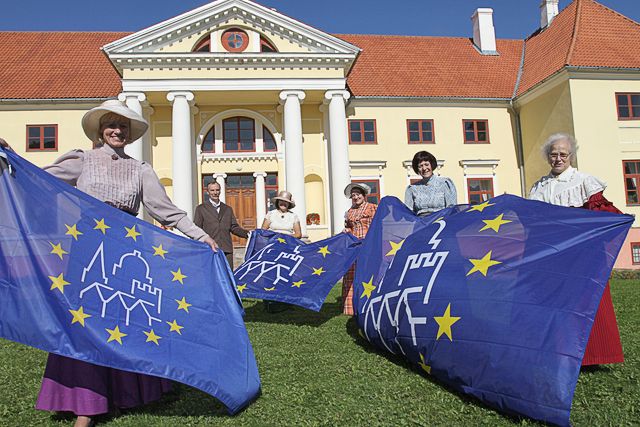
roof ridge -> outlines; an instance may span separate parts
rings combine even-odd
[[[570,62],[575,47],[577,36],[578,31],[578,27],[580,23],[580,17],[582,9],[582,0],[575,0],[576,6],[575,16],[573,28],[571,38],[571,43],[568,50],[563,67],[570,64]]]
[[[605,9],[626,20],[636,25],[640,26],[640,22],[638,22],[619,12],[599,2],[594,0],[589,0],[595,5]]]

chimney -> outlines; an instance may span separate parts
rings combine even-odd
[[[543,29],[551,25],[552,21],[558,13],[558,6],[559,0],[542,0],[540,5],[541,15],[541,19],[540,28]]]
[[[483,55],[497,55],[495,32],[493,22],[493,9],[489,8],[478,8],[473,14],[471,18],[473,25],[473,42]]]

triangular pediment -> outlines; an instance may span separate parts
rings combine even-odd
[[[277,48],[278,53],[316,54],[358,55],[358,48],[338,38],[249,0],[218,0],[152,26],[115,41],[103,47],[108,56],[127,54],[191,53],[194,46],[204,37],[213,32],[222,31],[226,28],[237,27],[258,33],[271,41]]]

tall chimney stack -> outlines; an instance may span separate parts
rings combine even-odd
[[[496,40],[493,22],[493,9],[489,8],[478,8],[471,17],[473,28],[473,42],[483,55],[497,55]]]
[[[559,0],[542,0],[540,5],[541,15],[541,19],[540,28],[543,29],[551,25],[551,23],[555,17],[559,13],[558,6]]]

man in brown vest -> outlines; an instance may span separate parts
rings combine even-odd
[[[194,215],[194,223],[203,230],[216,241],[220,249],[224,252],[230,266],[233,270],[233,246],[231,238],[231,234],[244,238],[248,238],[248,231],[242,228],[238,223],[231,207],[220,201],[221,186],[216,182],[208,183],[207,190],[210,199],[197,206]]]

